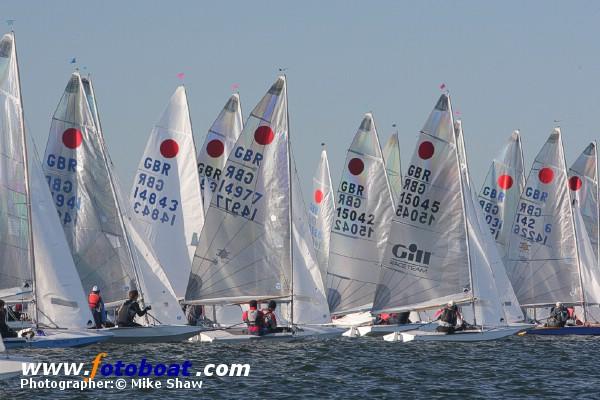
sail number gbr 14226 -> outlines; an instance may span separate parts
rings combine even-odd
[[[430,226],[435,220],[435,216],[440,208],[440,202],[436,200],[433,201],[425,195],[426,186],[429,182],[431,171],[427,169],[413,165],[410,165],[403,183],[403,189],[399,198],[396,213],[398,217]]]

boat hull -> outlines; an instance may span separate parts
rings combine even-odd
[[[525,335],[550,335],[554,336],[575,335],[579,335],[596,336],[600,335],[600,326],[566,326],[562,328],[542,327],[537,327],[530,329],[525,330],[523,333]]]
[[[158,325],[156,326],[128,327],[123,327],[107,328],[102,330],[112,334],[108,342],[112,343],[125,344],[154,343],[179,342],[183,341],[191,337],[196,335],[205,328],[199,326],[179,325]]]
[[[287,341],[307,339],[323,339],[335,337],[340,337],[344,331],[344,329],[326,326],[297,326],[294,331],[267,334],[259,336],[247,334],[245,329],[221,329],[204,331],[190,339],[189,341],[206,343],[221,342],[225,342],[229,343],[236,342],[261,341],[268,340]]]
[[[370,325],[366,326],[352,327],[345,332],[341,335],[345,337],[349,337],[376,336],[383,336],[389,333],[410,331],[422,328],[429,324],[419,323],[409,323],[411,324],[391,325]]]
[[[56,348],[81,347],[97,343],[104,342],[110,339],[112,335],[101,330],[63,330],[43,329],[45,336],[37,335],[30,339],[20,338],[3,338],[4,344],[7,349],[24,348]]]
[[[0,380],[10,379],[11,378],[20,375],[22,372],[22,363],[33,361],[28,358],[20,357],[16,357],[8,355],[0,355]]]
[[[506,328],[498,328],[485,330],[477,329],[479,330],[460,331],[453,334],[446,334],[433,331],[424,331],[420,330],[405,332],[396,332],[384,336],[384,340],[392,342],[433,341],[462,342],[472,342],[498,340],[514,335],[521,331],[522,327],[508,327]]]

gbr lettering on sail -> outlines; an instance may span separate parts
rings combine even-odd
[[[440,208],[440,201],[436,200],[432,200],[425,194],[432,175],[431,170],[412,164],[408,167],[407,176],[404,181],[403,190],[400,195],[396,211],[396,215],[401,218],[429,226],[433,223]]]

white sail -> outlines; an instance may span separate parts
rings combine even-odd
[[[38,159],[30,153],[26,161],[24,122],[22,116],[22,106],[14,34],[3,35],[0,41],[0,100],[4,104],[0,109],[0,132],[2,136],[2,168],[0,168],[0,179],[3,187],[0,192],[4,194],[0,208],[10,212],[6,219],[3,215],[1,226],[10,228],[7,232],[2,230],[3,243],[1,251],[4,268],[0,267],[2,287],[20,286],[35,273],[35,322],[53,327],[70,328],[86,327],[92,317],[60,224]],[[10,231],[15,217],[21,219],[18,231]],[[3,276],[9,267],[20,269],[12,276]],[[20,260],[13,258],[18,252],[27,257]],[[23,242],[19,243],[15,240],[17,233]],[[27,210],[27,204],[31,204],[31,216]],[[33,241],[33,255],[28,251]],[[27,162],[28,174],[25,173],[25,162]],[[20,203],[16,210],[14,201]],[[31,265],[32,259],[34,267],[34,272]]]
[[[252,112],[230,154],[219,178],[216,182],[192,266],[192,271],[185,298],[187,302],[198,303],[244,301],[253,299],[285,297],[292,294],[290,196],[289,153],[286,87],[285,77],[280,76]]]
[[[587,231],[584,219],[581,213],[581,208],[575,200],[573,207],[574,226],[578,247],[578,253],[580,261],[581,275],[581,281],[583,289],[585,302],[596,305],[590,309],[595,309],[591,316],[597,321],[598,315],[597,306],[600,302],[600,269],[597,263],[593,247]]]
[[[522,306],[552,304],[558,301],[565,303],[574,303],[583,301],[581,290],[577,247],[567,183],[567,176],[560,130],[556,127],[536,157],[520,199],[516,214],[508,241],[508,259],[506,264],[507,272],[512,283],[516,294]]]
[[[506,249],[508,238],[513,227],[512,225],[522,191],[525,185],[524,165],[520,133],[516,129],[500,153],[492,162],[484,183],[479,193],[479,203],[483,211],[485,220],[496,243],[502,259],[506,258]]]
[[[401,167],[400,152],[398,136],[398,132],[394,132],[389,138],[382,150],[392,196],[393,203],[395,209],[402,187],[402,176]]]
[[[472,301],[474,297],[470,273],[468,240],[458,155],[449,97],[443,93],[419,135],[416,149],[403,180],[403,188],[391,227],[389,241],[384,254],[382,271],[374,302],[373,312],[389,310],[410,310],[435,307],[451,300],[459,302]]]
[[[242,131],[243,123],[241,106],[239,94],[235,93],[230,97],[209,130],[205,140],[202,146],[198,151],[197,165],[199,174],[205,211],[206,213],[211,200],[210,196],[216,189],[215,185],[223,173],[223,169],[229,155]]]
[[[324,285],[326,284],[326,275],[329,257],[330,237],[335,209],[335,202],[326,150],[322,149],[319,164],[313,178],[313,191],[310,203],[309,212],[309,226],[314,248]]]
[[[22,119],[21,100],[15,42],[13,33],[2,35],[0,42],[0,133],[3,137],[0,141],[0,238],[0,290],[7,294],[14,294],[20,292],[26,286],[31,289],[33,270],[30,243],[29,214],[27,204],[24,140],[24,124]]]
[[[78,274],[46,181],[39,160],[30,153],[29,169],[30,177],[32,221],[35,262],[37,319],[39,323],[50,327],[71,328],[80,328],[87,327],[93,320],[80,279]]]
[[[129,290],[135,287],[135,275],[127,242],[116,203],[116,196],[111,183],[107,164],[102,147],[103,143],[90,110],[79,73],[75,71],[72,75],[53,117],[43,162],[44,171],[84,289],[88,290],[96,284],[100,287],[105,302],[109,303],[125,299]]]
[[[375,125],[372,114],[366,113],[347,153],[341,180],[337,193],[335,214],[331,232],[329,261],[327,273],[327,294],[329,306],[332,313],[340,314],[370,309],[381,268],[381,258],[387,242],[389,227],[393,211],[393,205],[383,159]]]
[[[487,265],[491,268],[495,289],[485,289],[485,285],[490,286],[490,282],[480,285],[479,293],[483,292],[491,298],[489,302],[479,301],[489,312],[486,319],[482,314],[477,320],[495,320],[494,315],[498,315],[496,308],[498,302],[493,299],[499,298],[504,312],[501,316],[508,322],[517,322],[523,320],[523,314],[511,283],[507,275],[505,267],[493,238],[488,230],[488,223],[483,210],[477,207],[471,209],[471,204],[477,204],[475,193],[471,184],[461,120],[455,120],[455,127],[456,139],[464,186],[468,189],[465,196],[465,207],[467,218],[469,238],[469,243],[473,243],[470,247],[476,250],[483,247]],[[473,268],[474,284],[478,277],[487,275],[479,273],[479,268]],[[472,258],[471,265],[478,265]],[[477,299],[482,300],[481,294]]]
[[[323,277],[313,248],[313,244],[309,238],[309,221],[304,203],[297,172],[294,163],[292,173],[292,192],[293,250],[294,300],[293,305],[294,309],[293,320],[294,324],[321,324],[331,322],[324,286]]]
[[[129,199],[130,213],[140,234],[146,239],[164,270],[177,296],[181,298],[185,295],[195,249],[204,221],[198,174],[196,166],[196,156],[185,88],[181,86],[176,89],[160,119],[152,131],[135,176]]]
[[[596,143],[591,142],[573,164],[568,172],[569,178],[569,186],[572,200],[576,200],[579,209],[585,225],[596,260],[598,261],[599,231],[599,214],[598,191],[597,154]]]

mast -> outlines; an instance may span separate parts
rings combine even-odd
[[[577,233],[577,229],[575,229],[574,216],[574,212],[573,207],[575,206],[574,201],[569,208],[570,215],[572,223],[574,236],[576,245],[575,246],[577,260],[578,274],[580,286],[581,294],[581,300],[584,316],[584,321],[587,321],[587,308],[585,298],[585,293],[581,269],[581,261],[579,249],[579,241]],[[562,138],[562,132],[560,131],[560,127],[558,127],[559,135],[559,144],[561,151],[563,155],[563,160],[565,168],[565,173],[567,168],[566,159],[564,153]],[[571,202],[570,196],[569,201]],[[568,173],[567,178],[568,180]]]
[[[29,246],[30,264],[32,268],[32,282],[33,302],[35,306],[35,317],[34,319],[36,330],[38,326],[38,317],[39,313],[37,301],[36,276],[34,245],[32,218],[32,213],[30,189],[30,177],[28,163],[28,153],[25,127],[24,110],[21,89],[21,84],[16,42],[15,32],[11,31],[13,43],[13,47],[15,54],[15,60],[17,68],[17,75],[19,94],[20,112],[22,128],[22,140],[26,196],[26,201],[28,216]]]
[[[461,197],[463,213],[463,219],[466,237],[466,245],[469,274],[469,278],[472,296],[473,325],[477,325],[475,305],[475,290],[473,282],[472,265],[469,241],[469,226],[467,222],[466,203],[464,193],[465,195],[463,175],[458,150],[459,144],[456,137],[456,132],[454,136],[455,140],[455,151],[459,169],[459,179],[461,190]],[[455,126],[453,114],[449,94],[448,95],[448,103],[453,130]],[[466,153],[464,158],[465,168],[467,168]],[[462,133],[460,140],[464,141]],[[470,187],[469,192],[470,194]]]
[[[598,141],[594,140],[594,150],[595,160],[594,166],[595,170],[596,188],[596,199],[597,203],[600,200],[599,195],[600,195],[598,181],[598,159],[597,142]],[[596,253],[596,263],[600,258],[600,239],[597,235],[596,239],[597,252]],[[597,230],[596,234],[600,236],[600,215],[597,214],[596,223]]]
[[[119,217],[119,223],[125,235],[125,238],[127,251],[131,260],[139,293],[142,304],[144,304],[144,297],[140,278],[138,273],[137,264],[134,257],[129,236],[124,221],[122,210],[120,205],[119,198],[110,166],[110,163],[107,154],[102,130],[99,115],[97,104],[92,82],[88,73],[88,80],[94,104],[96,118],[98,125],[98,135],[100,140],[102,156],[105,163],[109,180],[110,186],[114,196],[117,209],[117,213]],[[148,317],[146,312],[145,317],[147,324],[148,322]]]
[[[289,110],[287,87],[287,78],[286,74],[283,74],[285,82],[286,109],[287,129],[287,151],[288,173],[288,180],[289,184],[288,186],[289,208],[289,235],[291,278],[291,304],[290,317],[292,328],[294,325],[294,275],[293,252],[293,213],[292,206],[293,202],[292,181],[293,181],[292,174],[291,149],[290,142],[290,133]]]

